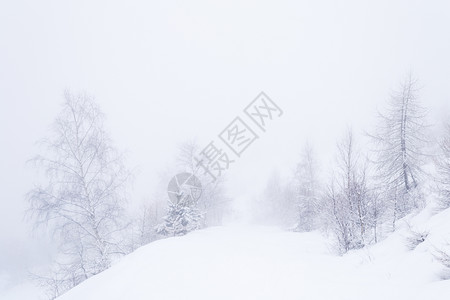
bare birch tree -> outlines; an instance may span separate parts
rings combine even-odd
[[[339,246],[341,252],[346,252],[351,249],[360,248],[366,245],[366,237],[372,223],[370,219],[371,205],[371,197],[367,182],[367,165],[361,161],[361,157],[360,152],[356,149],[355,142],[352,131],[350,129],[342,142],[338,144],[337,168],[328,187],[325,196],[325,207],[327,218],[327,222],[337,238]]]
[[[110,139],[104,128],[104,116],[91,97],[82,94],[76,95],[66,92],[62,110],[53,125],[53,135],[42,142],[47,151],[44,155],[37,156],[34,160],[47,176],[48,181],[46,185],[37,187],[29,192],[28,199],[30,204],[29,215],[35,222],[36,226],[45,225],[60,239],[60,254],[52,275],[53,281],[60,284],[55,289],[59,294],[88,278],[108,268],[115,256],[124,254],[120,233],[124,226],[124,190],[129,174],[123,165],[122,158],[113,147]]]
[[[352,248],[352,235],[350,231],[352,230],[351,224],[349,218],[348,206],[346,204],[343,196],[337,189],[334,175],[333,175],[330,182],[327,186],[324,196],[325,209],[321,212],[324,219],[326,228],[335,236],[337,243],[337,248],[340,253],[344,253]]]

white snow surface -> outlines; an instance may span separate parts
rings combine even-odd
[[[433,255],[436,248],[445,247],[450,240],[450,209],[435,215],[431,207],[400,222],[398,230],[383,241],[375,245],[340,256],[333,251],[328,239],[318,232],[304,233],[288,232],[277,228],[257,226],[236,226],[216,227],[194,232],[182,237],[175,237],[157,241],[140,248],[122,259],[108,270],[91,278],[60,297],[59,300],[82,300],[195,299],[340,299],[344,300],[359,299],[428,299],[450,299],[450,280],[440,280],[443,269]],[[412,251],[405,246],[405,240],[410,232],[409,226],[415,230],[426,230],[430,232],[426,241]]]

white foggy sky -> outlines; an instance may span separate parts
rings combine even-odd
[[[253,195],[260,190],[271,170],[277,168],[286,173],[296,160],[305,141],[309,139],[321,155],[325,167],[333,152],[336,141],[350,124],[357,133],[371,128],[377,108],[382,108],[391,91],[410,70],[421,80],[423,104],[430,109],[430,121],[438,125],[449,117],[450,105],[450,2],[446,1],[121,1],[3,1],[0,6],[0,185],[2,192],[0,203],[0,268],[18,260],[18,256],[33,260],[27,247],[27,225],[23,225],[24,195],[36,181],[36,173],[24,163],[39,151],[34,143],[45,136],[60,106],[63,90],[84,91],[95,96],[106,115],[108,128],[118,147],[127,151],[129,166],[139,169],[130,200],[135,202],[152,195],[157,182],[157,174],[170,164],[177,144],[187,139],[196,138],[201,147],[216,138],[226,125],[261,91],[265,91],[284,111],[284,115],[269,125],[268,132],[250,147],[227,174],[232,196]]]

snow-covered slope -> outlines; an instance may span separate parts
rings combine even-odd
[[[61,300],[178,299],[321,299],[450,299],[450,281],[439,280],[442,268],[432,254],[435,248],[443,246],[446,236],[450,242],[450,209],[434,216],[429,208],[417,216],[408,218],[409,227],[429,231],[428,239],[412,251],[405,246],[405,241],[411,231],[404,221],[398,231],[382,242],[366,249],[351,252],[342,257],[338,256],[331,251],[326,239],[319,233],[295,233],[267,227],[248,227],[236,226],[211,228],[192,233],[184,237],[170,238],[152,243],[127,256],[110,269],[88,280],[59,298]]]

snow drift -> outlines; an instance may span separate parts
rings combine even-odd
[[[352,251],[343,256],[336,255],[329,242],[320,232],[296,233],[268,227],[234,226],[211,228],[191,233],[186,236],[164,239],[140,248],[104,272],[89,279],[59,298],[59,300],[174,299],[359,299],[450,299],[450,280],[442,280],[445,269],[435,257],[436,249],[449,250],[446,239],[450,239],[450,209],[434,214],[433,208],[429,207],[417,215],[404,218],[399,224],[398,230],[382,242],[364,249]],[[415,237],[414,232],[427,232],[426,239],[411,246],[411,237]]]

